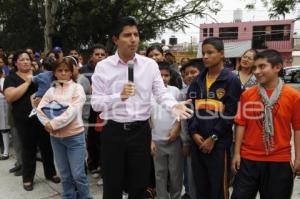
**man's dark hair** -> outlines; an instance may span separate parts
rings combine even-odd
[[[104,50],[107,55],[107,50],[105,46],[102,44],[95,44],[89,49],[89,53],[92,54],[93,54],[96,49],[100,49]]]
[[[159,70],[168,70],[171,76],[172,70],[168,62],[162,61],[157,63],[159,67]]]
[[[181,67],[180,70],[181,73],[185,72],[185,69],[188,67],[193,67],[197,69],[198,69],[199,72],[203,70],[201,69],[204,69],[204,65],[202,59],[196,58],[194,59],[192,59],[190,60]]]
[[[127,16],[129,17],[123,17],[118,20],[117,19],[116,25],[113,32],[113,36],[118,37],[119,37],[120,33],[122,32],[124,27],[127,26],[136,26],[138,29],[138,24],[135,18],[131,16]]]
[[[222,40],[220,38],[216,37],[208,37],[210,38],[206,38],[203,42],[202,45],[202,49],[204,45],[209,44],[213,46],[215,46],[213,47],[219,51],[224,51],[224,44]]]
[[[9,64],[8,63],[8,60],[6,55],[4,54],[5,55],[0,55],[0,60],[1,58],[5,65]]]
[[[256,56],[254,58],[255,61],[259,59],[266,59],[272,66],[273,67],[279,64],[282,64],[283,66],[283,60],[281,54],[276,50],[272,49],[268,49],[266,50],[265,50],[256,54]]]
[[[74,47],[69,49],[69,53],[74,50],[78,52],[79,54],[79,50],[76,48]]]

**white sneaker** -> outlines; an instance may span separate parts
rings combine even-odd
[[[98,173],[97,169],[93,169],[95,170],[91,170],[91,176],[94,178],[99,178],[100,176],[99,171]]]
[[[98,173],[94,173],[90,175],[94,178],[99,178],[100,176],[100,174]]]
[[[123,199],[128,199],[128,194],[124,192],[123,191],[122,198]]]
[[[98,186],[102,186],[103,184],[103,179],[101,178],[97,183]]]
[[[29,113],[29,118],[37,114],[36,108],[33,108],[30,114]]]

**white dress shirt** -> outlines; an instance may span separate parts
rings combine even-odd
[[[169,94],[163,82],[157,63],[153,60],[149,58],[136,54],[133,60],[134,62],[134,80],[136,91],[134,96],[130,96],[127,100],[123,101],[121,99],[121,93],[125,84],[128,82],[128,65],[121,60],[117,51],[116,54],[103,60],[96,65],[95,71],[92,77],[92,91],[91,104],[95,112],[101,112],[100,117],[105,120],[109,119],[118,122],[129,122],[146,120],[150,117],[151,109],[151,99],[152,93],[158,104],[161,104],[168,112],[177,102],[173,96]]]

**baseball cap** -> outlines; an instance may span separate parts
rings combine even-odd
[[[58,46],[55,47],[51,50],[55,53],[57,53],[62,52],[62,48]]]

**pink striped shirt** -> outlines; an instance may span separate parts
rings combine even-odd
[[[133,60],[134,62],[134,79],[136,90],[135,95],[124,101],[121,101],[121,94],[124,84],[128,82],[128,65],[122,61],[117,52],[116,54],[107,58],[96,65],[95,71],[92,77],[92,90],[91,105],[96,112],[101,112],[100,117],[106,120],[110,119],[119,122],[129,122],[145,120],[150,117],[151,107],[151,94],[155,97],[156,101],[169,111],[177,102],[172,95],[169,94],[163,83],[157,63],[152,59],[136,54]]]

